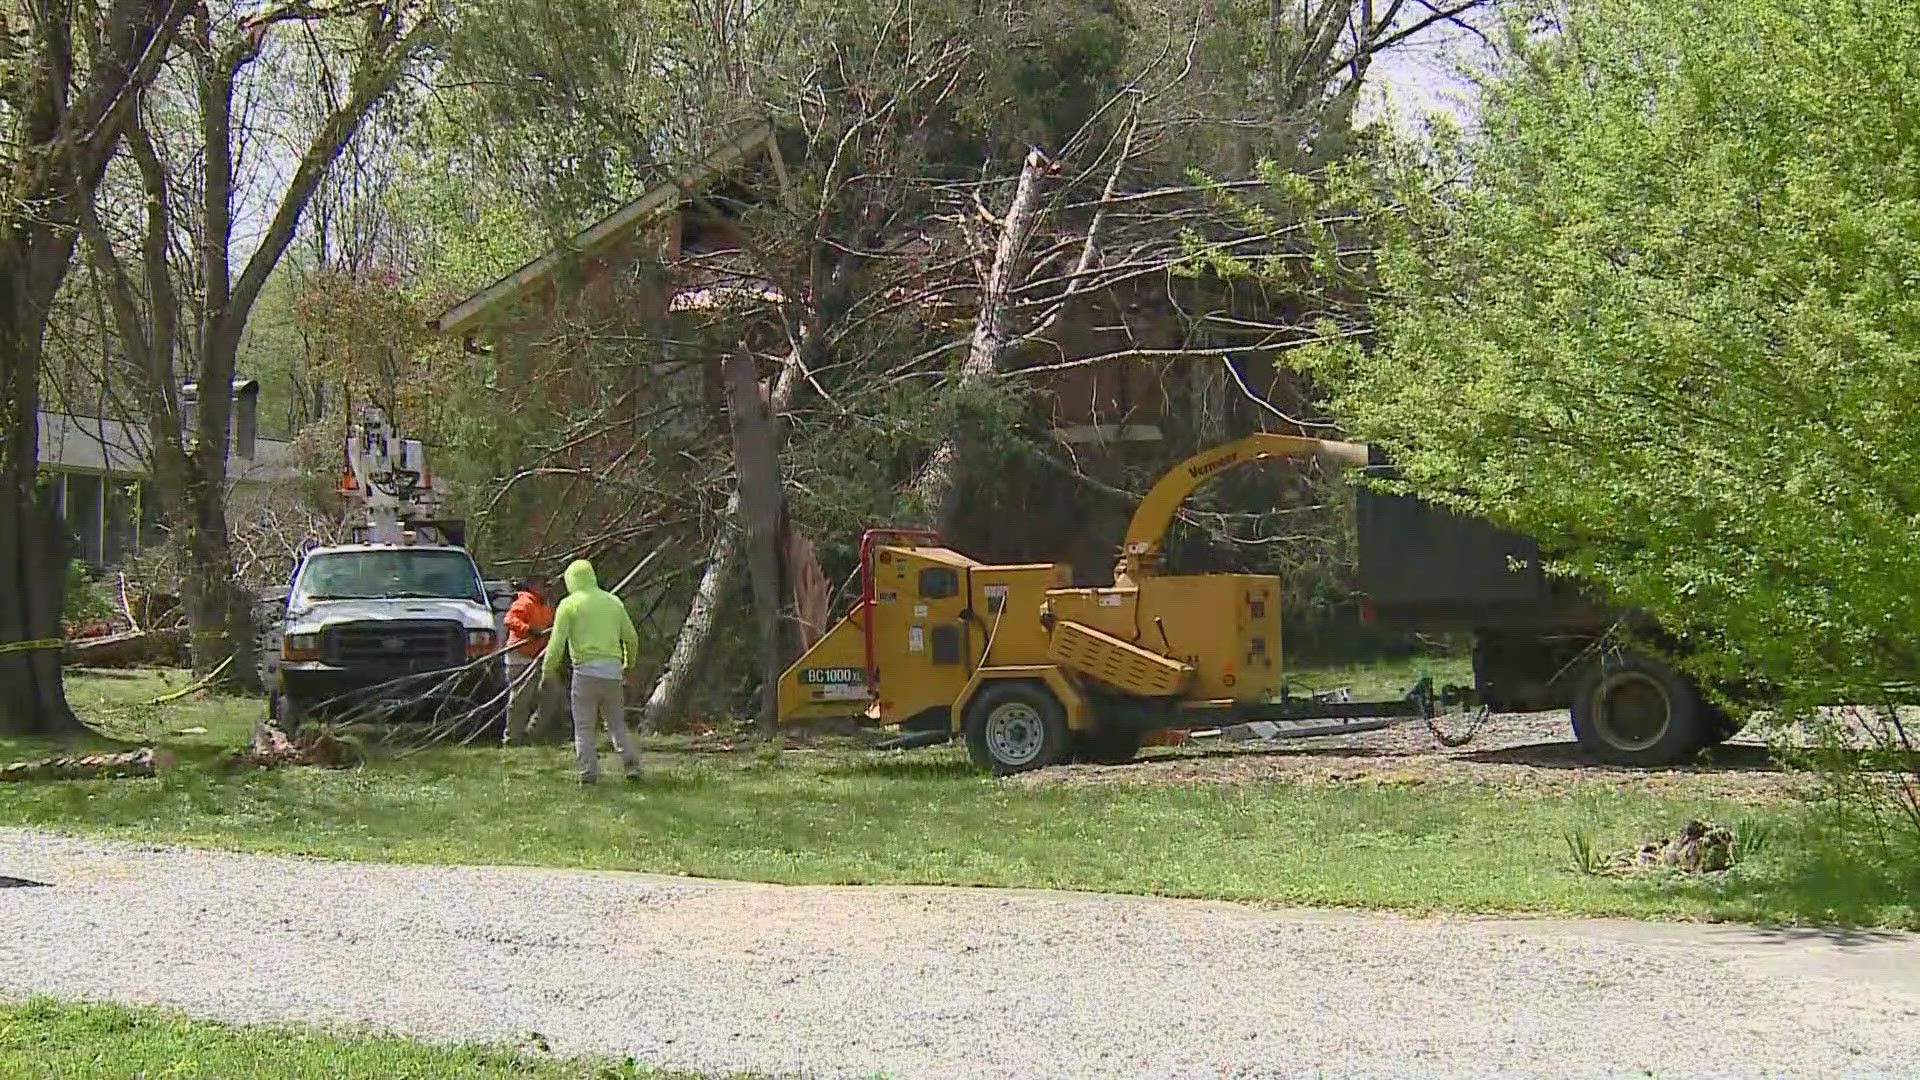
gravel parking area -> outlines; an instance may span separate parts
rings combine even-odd
[[[1552,793],[1599,784],[1628,789],[1747,800],[1790,798],[1810,790],[1811,778],[1786,771],[1771,761],[1763,738],[1746,732],[1684,768],[1640,770],[1597,766],[1579,751],[1565,710],[1554,713],[1496,715],[1489,718],[1465,745],[1450,748],[1439,742],[1424,724],[1416,722],[1360,734],[1293,739],[1261,744],[1210,743],[1150,752],[1128,766],[1068,766],[1017,776],[1014,782],[1032,785],[1130,783],[1241,784],[1273,781],[1396,784],[1467,784]],[[1451,736],[1463,733],[1463,724],[1450,718],[1443,727]]]
[[[561,871],[347,864],[143,847],[0,829],[0,998],[40,993],[166,1005],[211,1018],[379,1027],[426,1038],[520,1040],[537,1030],[560,1052],[603,1052],[671,1068],[832,1076],[967,1077],[1408,1076],[1920,1076],[1920,938],[1890,934],[1852,935],[1598,921],[1431,920],[1139,898],[981,890],[781,887]]]

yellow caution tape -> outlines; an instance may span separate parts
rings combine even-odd
[[[60,638],[46,638],[0,644],[0,655],[18,652],[62,648],[66,642]]]

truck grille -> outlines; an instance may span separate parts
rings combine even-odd
[[[339,625],[326,630],[323,641],[323,656],[327,663],[343,666],[427,671],[460,666],[466,662],[466,634],[459,624],[444,622],[393,622],[377,621]]]

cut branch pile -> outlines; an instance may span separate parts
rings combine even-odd
[[[174,755],[163,749],[147,747],[128,752],[57,756],[45,759],[11,763],[0,767],[0,782],[151,777],[175,765]]]
[[[302,733],[290,738],[273,725],[263,723],[256,725],[252,745],[233,754],[228,764],[235,769],[268,769],[289,766],[314,766],[333,769],[351,768],[361,763],[361,755],[353,744],[325,732]]]

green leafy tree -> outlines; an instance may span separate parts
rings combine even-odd
[[[1486,84],[1478,135],[1432,139],[1422,160],[1403,167],[1381,271],[1380,346],[1327,356],[1337,412],[1362,434],[1390,445],[1415,487],[1563,546],[1562,568],[1683,633],[1690,666],[1709,680],[1757,680],[1771,687],[1788,715],[1809,717],[1820,704],[1898,701],[1920,673],[1919,451],[1909,427],[1920,386],[1920,305],[1913,282],[1920,255],[1919,23],[1904,0],[1731,0],[1715,4],[1574,0],[1559,12],[1516,10],[1506,60]]]

